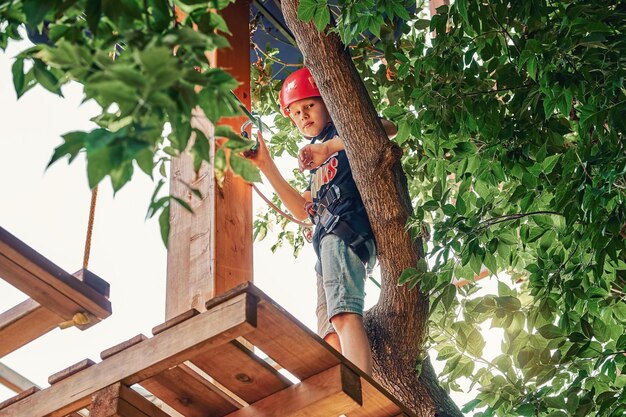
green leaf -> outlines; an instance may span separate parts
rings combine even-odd
[[[482,357],[484,347],[485,347],[486,343],[483,338],[481,334],[475,329],[467,335],[467,349],[469,353],[477,357]]]
[[[231,154],[230,159],[230,165],[234,173],[238,175],[248,182],[260,182],[261,178],[259,170],[254,164],[247,159],[238,155]]]
[[[432,195],[433,200],[437,201],[441,201],[442,193],[442,189],[443,187],[441,181],[437,181],[433,186]]]
[[[63,95],[60,88],[59,81],[55,75],[51,71],[47,69],[45,65],[41,60],[35,59],[33,69],[35,78],[40,85],[51,92],[63,97]]]
[[[483,261],[484,264],[492,274],[497,275],[498,270],[497,266],[497,262],[496,259],[493,254],[487,252]]]
[[[546,174],[550,174],[556,165],[561,155],[557,154],[546,157],[542,163],[543,172]]]
[[[127,183],[131,180],[133,172],[134,172],[132,162],[130,161],[124,161],[121,165],[115,166],[109,173],[114,194],[118,191]]]
[[[482,403],[482,400],[478,399],[475,399],[470,401],[464,405],[461,411],[464,413],[470,412],[480,404]]]
[[[470,266],[475,274],[478,275],[481,273],[482,269],[482,260],[476,254],[472,253],[470,257]]]
[[[34,28],[40,25],[43,21],[46,16],[53,8],[59,4],[59,0],[23,0],[22,9],[25,13],[27,22],[30,27]]]
[[[24,92],[25,85],[24,66],[24,59],[17,58],[12,66],[12,70],[13,80],[14,86],[18,100]]]
[[[160,216],[159,215],[159,220],[161,236],[163,242],[166,247],[168,246],[170,226],[170,220],[169,222],[170,212],[170,205],[166,205],[163,209]]]
[[[318,2],[315,0],[302,0],[299,5],[297,14],[298,14],[297,18],[303,21],[307,22],[311,20],[314,16],[318,7]]]
[[[330,11],[328,7],[324,4],[324,5],[318,7],[315,13],[314,20],[316,28],[321,33],[325,27],[330,23]]]
[[[559,338],[564,336],[564,334],[563,330],[556,326],[552,324],[547,324],[537,329],[540,334],[545,338],[548,339],[552,339]]]
[[[522,416],[527,417],[533,417],[535,414],[535,409],[534,405],[528,403],[520,405],[516,410],[516,414],[517,413]]]
[[[521,303],[519,299],[517,297],[513,296],[503,296],[501,297],[497,297],[496,300],[498,304],[499,305],[503,308],[509,311],[517,311],[521,309]]]
[[[78,132],[70,132],[63,135],[64,143],[56,148],[55,149],[53,155],[46,168],[50,167],[54,163],[59,159],[65,155],[69,155],[69,162],[71,163],[78,154],[85,146],[85,140],[87,136],[86,132]]]
[[[453,346],[444,346],[438,353],[438,354],[436,358],[439,362],[440,361],[446,360],[458,354],[459,353],[457,349]]]
[[[414,23],[414,28],[418,30],[424,30],[429,28],[430,26],[430,20],[424,19],[417,19]]]
[[[92,189],[107,175],[114,169],[116,157],[116,153],[115,150],[109,147],[102,147],[100,148],[88,153],[87,170],[89,187]]]
[[[450,310],[450,308],[456,297],[456,292],[457,290],[455,285],[449,284],[451,285],[447,285],[443,292],[441,300],[446,310]]]
[[[439,207],[439,203],[433,200],[430,200],[428,201],[422,205],[422,209],[425,211],[432,211],[438,208]]]
[[[419,276],[423,274],[424,273],[420,273],[417,269],[410,267],[408,268],[407,268],[402,272],[400,277],[398,281],[398,285],[400,286],[413,281],[414,280],[418,279]]]
[[[87,2],[85,10],[86,18],[90,31],[95,35],[97,35],[97,31],[100,20],[102,13],[102,0],[87,0]]]

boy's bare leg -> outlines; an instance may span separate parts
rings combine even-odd
[[[341,352],[341,345],[340,340],[337,334],[338,333],[332,332],[325,336],[324,339],[327,343],[331,345],[333,348],[339,352]]]
[[[342,313],[331,318],[331,322],[336,331],[339,338],[343,355],[357,366],[368,375],[372,376],[372,356],[369,341],[364,326],[362,317],[358,314],[352,313]]]

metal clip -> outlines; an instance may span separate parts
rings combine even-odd
[[[327,210],[325,210],[321,216],[320,218],[320,222],[321,224],[328,233],[330,233],[334,228],[337,224],[340,219],[339,215],[334,215]]]

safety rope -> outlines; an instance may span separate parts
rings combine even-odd
[[[282,210],[278,207],[269,199],[253,184],[251,184],[253,188],[256,192],[270,207],[283,216],[289,220],[301,226],[309,228],[314,226],[311,223],[302,221],[295,218]]]
[[[98,187],[97,185],[92,189],[89,216],[85,244],[83,262],[83,268],[86,269],[88,268],[91,246],[91,245],[95,215],[96,204],[98,191]]]

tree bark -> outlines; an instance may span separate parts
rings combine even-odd
[[[438,383],[427,354],[423,348],[427,336],[428,300],[416,289],[409,291],[406,286],[397,287],[398,278],[405,268],[415,266],[420,256],[421,242],[412,242],[404,227],[412,209],[407,183],[400,163],[401,149],[388,140],[365,87],[357,72],[349,53],[336,34],[319,33],[312,22],[306,23],[297,19],[298,0],[283,0],[281,5],[285,20],[295,37],[305,62],[316,82],[331,116],[344,143],[356,183],[362,197],[375,234],[382,277],[380,298],[376,306],[366,313],[365,320],[373,351],[374,361],[374,377],[418,416],[462,416],[458,408]],[[421,357],[422,371],[419,377],[415,367]]]

